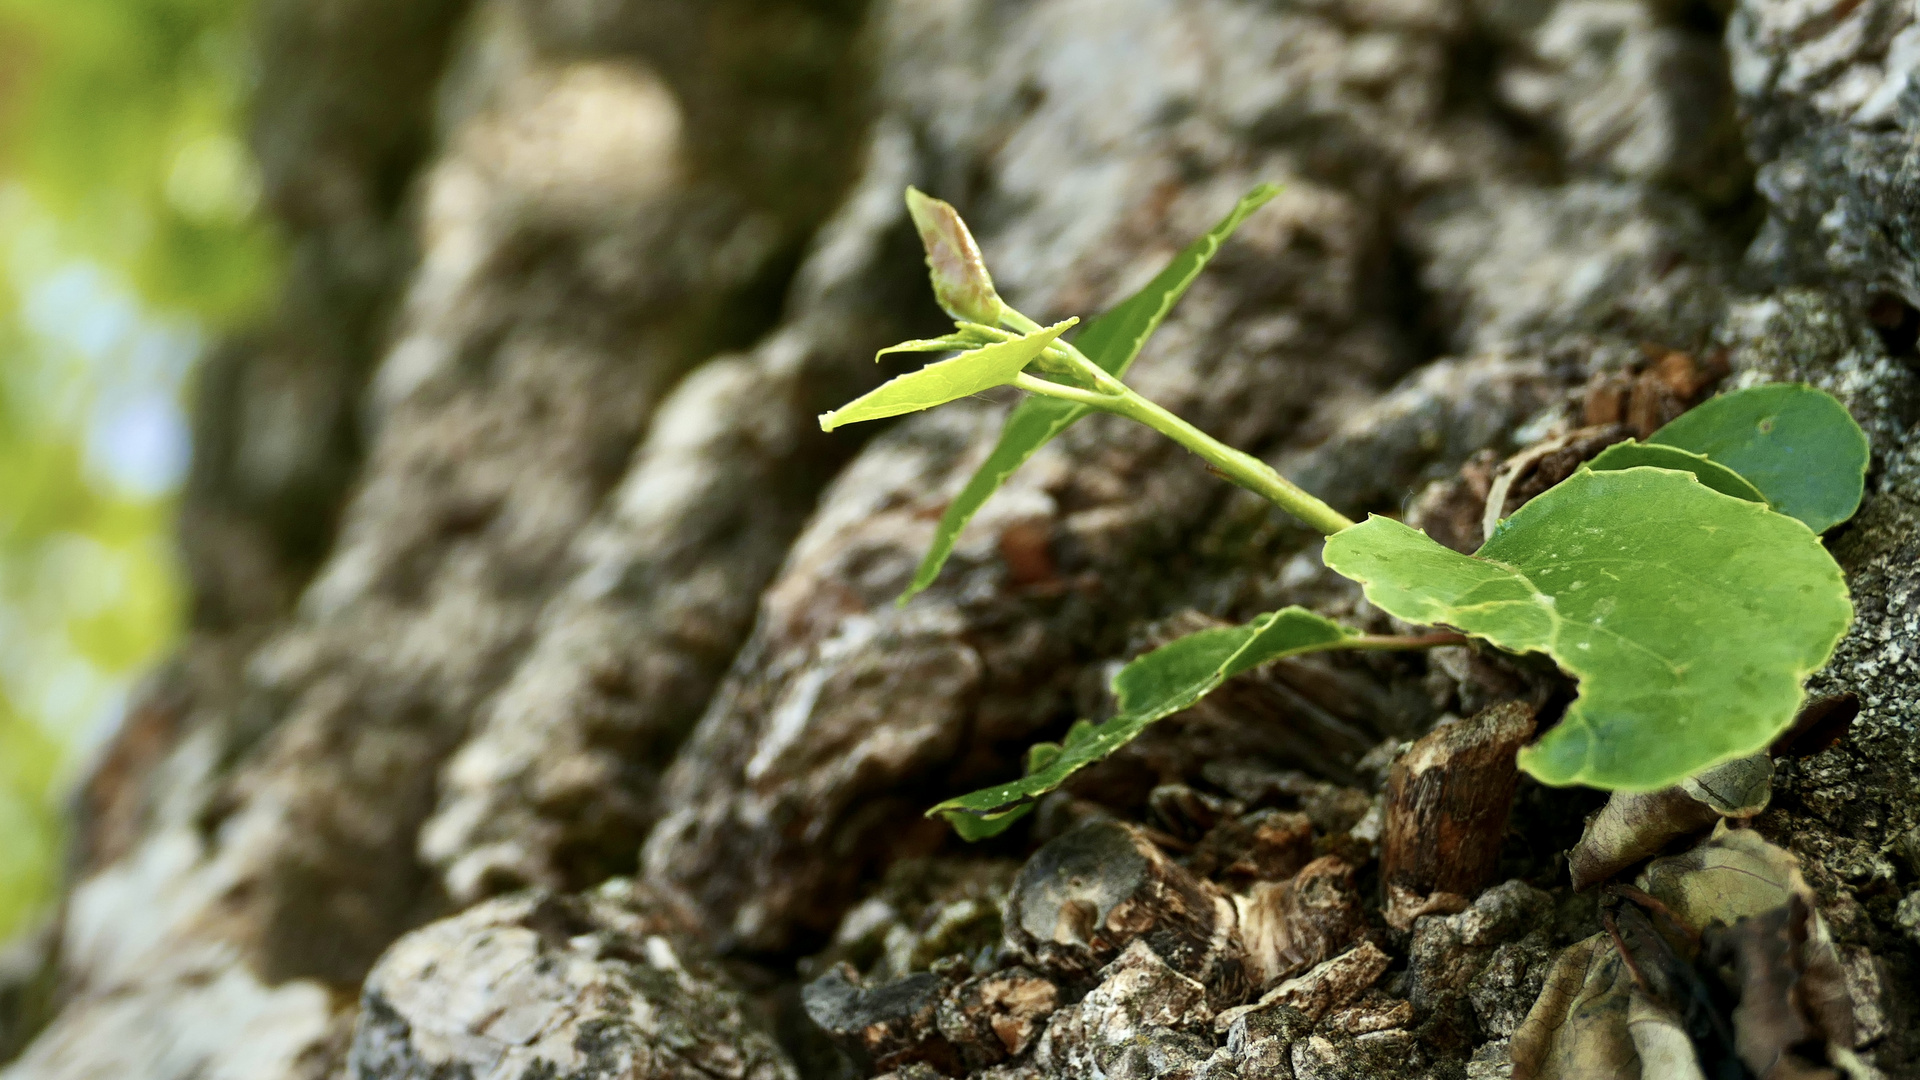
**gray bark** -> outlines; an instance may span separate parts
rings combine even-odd
[[[1386,929],[1377,873],[1392,752],[1443,717],[1553,690],[1541,673],[1462,654],[1281,663],[1169,721],[1082,777],[979,859],[919,814],[936,799],[1011,775],[1025,746],[1101,709],[1111,663],[1184,628],[1296,602],[1382,630],[1387,620],[1320,567],[1309,535],[1147,431],[1092,418],[1041,452],[980,515],[929,592],[895,608],[941,510],[991,446],[1010,398],[991,394],[866,432],[819,433],[812,417],[880,380],[876,347],[940,329],[898,195],[911,182],[960,205],[1011,302],[1041,320],[1095,312],[1123,296],[1260,179],[1286,185],[1194,286],[1129,380],[1217,437],[1261,456],[1347,513],[1406,511],[1439,534],[1477,516],[1488,464],[1552,434],[1685,406],[1650,375],[1668,353],[1741,382],[1805,378],[1845,400],[1874,441],[1868,502],[1829,542],[1848,573],[1860,619],[1811,692],[1836,720],[1782,747],[1763,833],[1798,854],[1846,963],[1865,1056],[1893,1076],[1920,1070],[1920,658],[1920,474],[1915,136],[1920,133],[1920,21],[1903,0],[1824,7],[1746,0],[1721,8],[1637,0],[1033,0],[521,0],[265,3],[254,142],[295,258],[273,316],[205,361],[182,530],[196,617],[176,660],[151,679],[79,794],[71,878],[51,943],[0,966],[0,1052],[19,1051],[6,1080],[386,1077],[919,1075],[1494,1076],[1559,947],[1597,929],[1559,860],[1595,800],[1522,782],[1504,844],[1478,837],[1473,895]],[[1135,853],[1054,882],[1061,854],[1105,834]],[[1297,909],[1333,928],[1273,923]]]

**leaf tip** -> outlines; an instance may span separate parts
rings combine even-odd
[[[1032,805],[1024,805],[1014,810],[995,816],[978,816],[962,812],[949,812],[944,815],[946,821],[963,841],[971,843],[992,838],[1004,832],[1030,812]]]

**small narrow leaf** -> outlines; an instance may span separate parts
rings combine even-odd
[[[999,342],[1010,340],[1015,336],[1007,332],[990,331],[975,324],[962,323],[957,331],[937,338],[907,340],[880,350],[875,354],[875,359],[892,354],[938,352],[975,349]]]
[[[1780,383],[1757,386],[1711,398],[1655,432],[1650,441],[1698,453],[1738,473],[1760,491],[1776,511],[1801,520],[1818,534],[1851,517],[1860,504],[1870,456],[1867,437],[1842,404],[1828,393],[1803,384]]]
[[[1025,802],[1007,812],[984,816],[967,813],[954,813],[946,816],[958,836],[968,842],[975,842],[1001,834],[1032,811],[1036,803]],[[1058,759],[1065,749],[1062,743],[1038,742],[1029,747],[1026,759],[1026,774],[1031,775],[1046,769]],[[1084,720],[1078,720],[1070,729],[1064,743],[1069,746],[1084,740],[1093,729],[1093,725]]]
[[[1074,342],[1089,359],[1111,374],[1121,377],[1175,304],[1224,243],[1251,214],[1273,198],[1280,188],[1264,183],[1245,196],[1222,220],[1177,256],[1142,289],[1089,324]],[[1008,418],[993,452],[943,514],[931,545],[901,603],[932,584],[947,560],[962,529],[992,494],[1039,449],[1092,410],[1083,406],[1053,398],[1030,396],[1019,403]]]
[[[1261,615],[1241,626],[1210,629],[1180,638],[1129,663],[1114,677],[1113,688],[1122,710],[1103,724],[1076,723],[1062,746],[1031,752],[1027,777],[943,802],[927,813],[945,815],[964,835],[980,821],[993,823],[1024,812],[1034,800],[1058,787],[1069,775],[1135,739],[1150,724],[1191,706],[1234,675],[1285,656],[1342,647],[1362,635],[1302,608],[1291,607]]]
[[[1692,473],[1702,483],[1715,491],[1751,502],[1766,503],[1766,498],[1757,488],[1738,473],[1701,455],[1670,446],[1655,444],[1641,444],[1632,438],[1609,447],[1587,464],[1595,471],[1614,471],[1641,466],[1648,466]]]
[[[1056,398],[1028,395],[1015,406],[1002,429],[994,450],[944,512],[928,549],[912,581],[898,600],[903,604],[935,581],[968,522],[1007,478],[1044,445],[1092,409]]]
[[[1183,250],[1144,287],[1094,321],[1074,340],[1077,347],[1098,365],[1117,377],[1124,376],[1148,339],[1229,237],[1257,210],[1277,196],[1281,188],[1268,182],[1256,186],[1208,231]]]
[[[1005,308],[994,287],[977,244],[957,211],[949,204],[908,187],[905,200],[924,247],[933,290],[939,305],[955,319],[996,326]]]
[[[1407,622],[1450,625],[1509,651],[1546,653],[1579,680],[1580,692],[1560,723],[1520,754],[1520,766],[1543,782],[1636,791],[1665,787],[1709,766],[1758,751],[1790,724],[1803,697],[1802,680],[1826,662],[1851,621],[1852,611],[1842,572],[1814,533],[1798,520],[1708,489],[1688,473],[1639,466],[1621,471],[1582,470],[1517,511],[1473,557],[1457,554],[1398,521],[1376,517],[1330,537],[1322,555],[1327,566],[1361,583],[1370,602]]]
[[[844,424],[889,417],[922,410],[1011,382],[1018,373],[1077,319],[1069,319],[1047,328],[976,349],[895,378],[854,401],[819,418],[823,431],[831,431]]]

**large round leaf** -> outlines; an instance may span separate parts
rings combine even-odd
[[[1369,601],[1407,622],[1451,625],[1509,651],[1546,653],[1580,681],[1580,693],[1558,725],[1520,755],[1521,767],[1544,782],[1633,790],[1661,788],[1715,763],[1759,751],[1790,723],[1802,699],[1802,679],[1825,663],[1851,621],[1852,610],[1840,569],[1805,524],[1756,504],[1711,491],[1686,472],[1642,467],[1606,472],[1582,470],[1517,511],[1474,556],[1460,555],[1399,522],[1376,516],[1327,540],[1326,565],[1362,583]]]
[[[1860,503],[1870,455],[1866,436],[1838,399],[1809,385],[1782,383],[1752,387],[1710,399],[1655,432],[1650,441],[1702,454],[1733,470],[1755,486],[1778,511],[1801,520],[1818,533],[1850,518]]]
[[[1757,488],[1738,473],[1701,455],[1670,446],[1655,444],[1645,444],[1629,439],[1607,448],[1586,464],[1594,471],[1616,471],[1635,467],[1648,466],[1692,473],[1701,483],[1716,491],[1752,502],[1767,503],[1767,499]]]

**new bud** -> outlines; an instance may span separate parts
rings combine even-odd
[[[978,247],[961,217],[950,204],[909,187],[906,193],[907,206],[922,240],[934,293],[940,306],[955,319],[992,326],[998,325],[1005,306],[997,294]]]

